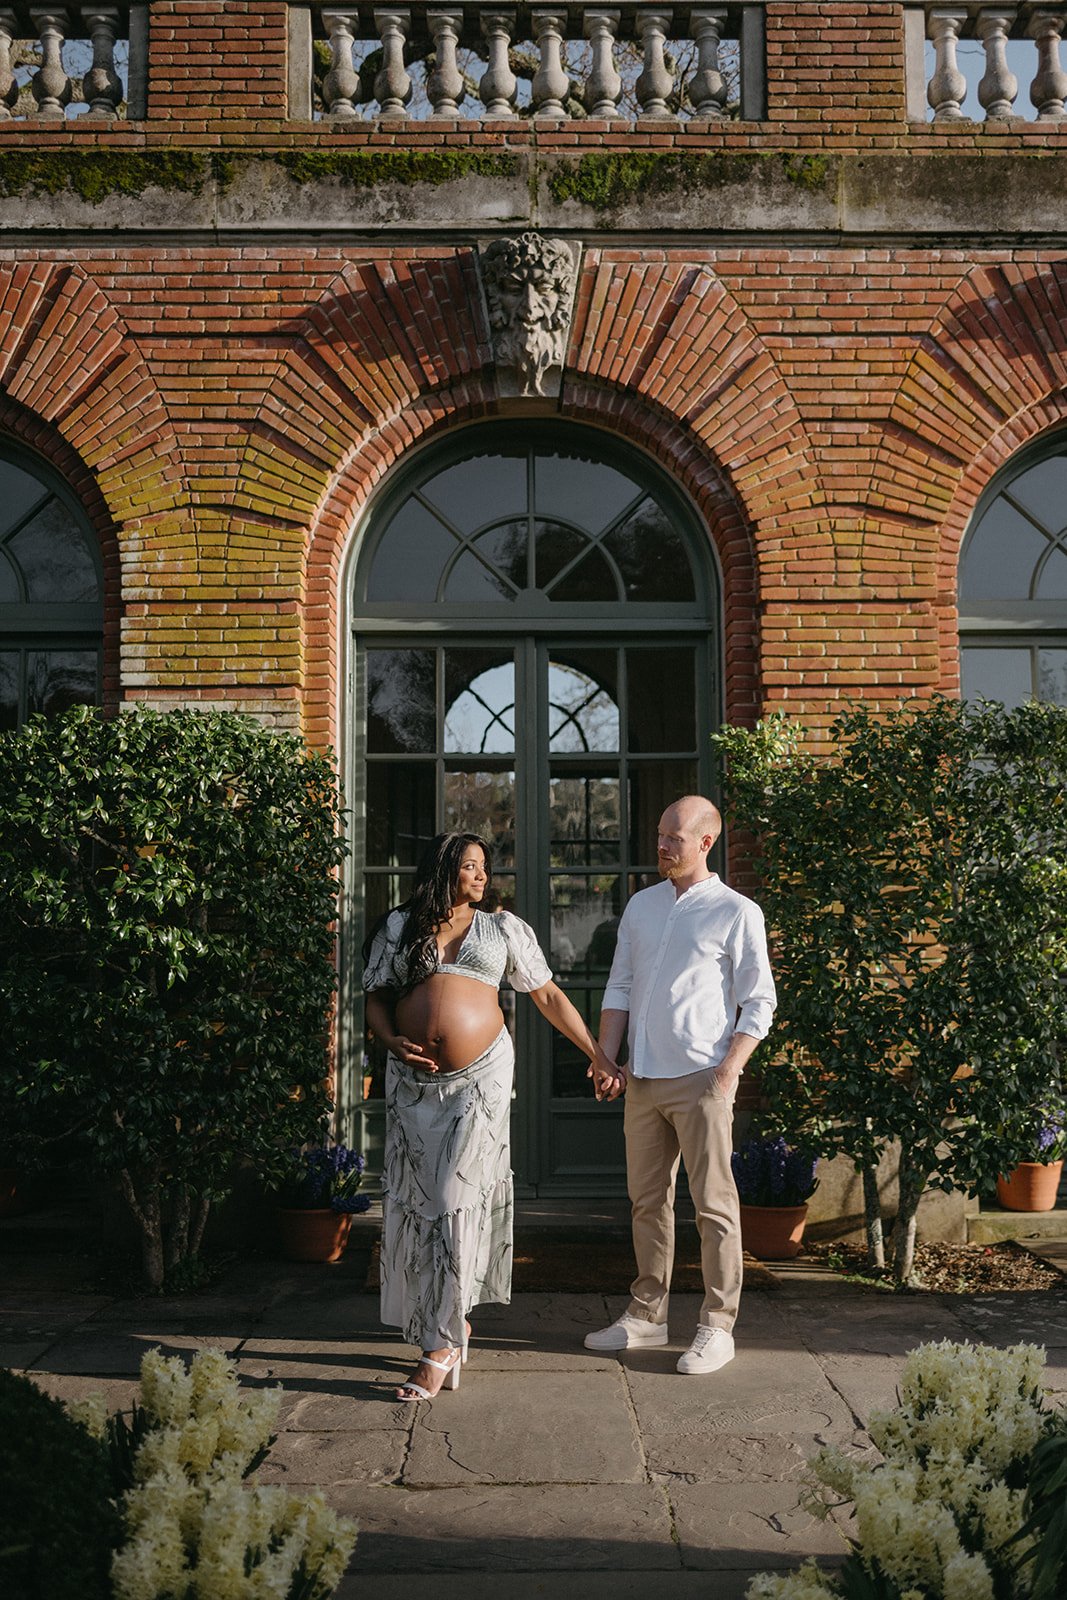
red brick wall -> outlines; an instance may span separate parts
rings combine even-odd
[[[342,567],[352,530],[384,475],[416,441],[477,417],[517,414],[498,394],[470,241],[434,234],[333,243],[316,238],[161,243],[137,232],[41,237],[0,248],[0,425],[38,443],[84,497],[109,555],[109,695],[238,703],[333,742],[340,736]],[[1022,444],[1063,422],[1067,358],[1067,254],[1059,245],[797,242],[767,234],[743,245],[701,237],[626,243],[588,230],[559,412],[621,434],[659,459],[689,493],[705,520],[723,573],[727,716],[743,720],[784,704],[819,732],[843,697],[885,700],[957,685],[954,573],[970,510],[992,475]],[[321,126],[284,122],[287,7],[278,0],[155,0],[152,6],[150,120],[134,125],[0,123],[0,149],[170,146],[234,150],[483,144],[492,148],[830,151],[973,152],[1010,162],[1065,148],[1067,126],[1029,124],[911,126],[905,121],[902,12],[896,0],[851,4],[777,0],[768,6],[768,123],[598,125]]]

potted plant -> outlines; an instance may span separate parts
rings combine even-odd
[[[1038,1109],[1032,1122],[1027,1146],[1028,1158],[1019,1162],[1009,1173],[998,1175],[996,1185],[998,1202],[1006,1209],[1029,1212],[1050,1210],[1054,1208],[1067,1147],[1067,1131],[1063,1102],[1045,1101]]]
[[[799,1253],[808,1209],[807,1202],[817,1185],[815,1174],[816,1161],[810,1154],[788,1145],[784,1137],[749,1138],[731,1157],[731,1166],[740,1201],[742,1241],[745,1249],[761,1259],[780,1260],[794,1257]]]
[[[340,1258],[346,1246],[353,1214],[367,1211],[370,1199],[358,1192],[365,1166],[364,1156],[339,1144],[324,1144],[291,1150],[291,1174],[280,1193],[277,1213],[280,1250],[287,1259],[333,1262]]]

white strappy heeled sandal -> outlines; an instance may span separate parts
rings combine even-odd
[[[410,1403],[419,1400],[429,1400],[445,1390],[458,1390],[462,1364],[464,1357],[464,1347],[455,1347],[449,1360],[441,1362],[424,1352],[420,1355],[420,1363],[441,1370],[445,1375],[438,1390],[431,1393],[425,1387],[409,1379],[397,1389],[397,1400]]]

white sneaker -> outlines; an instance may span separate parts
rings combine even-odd
[[[664,1324],[655,1324],[626,1313],[606,1328],[589,1334],[584,1339],[585,1347],[595,1350],[618,1350],[635,1347],[663,1346],[668,1343],[668,1327]]]
[[[697,1330],[691,1345],[677,1362],[677,1371],[686,1374],[705,1374],[718,1370],[734,1358],[735,1348],[732,1335],[724,1329],[701,1326]]]

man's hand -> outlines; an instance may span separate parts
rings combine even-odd
[[[587,1074],[593,1081],[595,1097],[599,1101],[616,1099],[625,1090],[626,1078],[625,1069],[615,1063],[598,1046],[598,1052],[591,1062]]]

